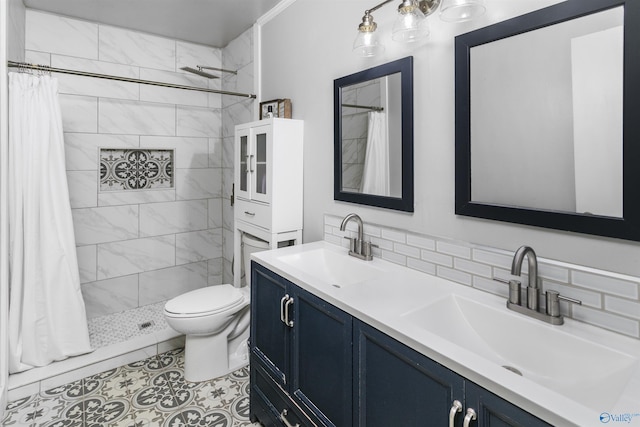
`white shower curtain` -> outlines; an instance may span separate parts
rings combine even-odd
[[[361,188],[361,193],[385,196],[390,196],[389,146],[387,139],[386,113],[378,112],[368,112],[368,130],[367,143],[364,166]]]
[[[84,303],[81,293],[74,234],[65,168],[64,147],[61,115],[57,95],[57,80],[50,76],[37,76],[21,73],[9,73],[9,237],[10,241],[9,356],[9,370],[13,373],[91,351]]]

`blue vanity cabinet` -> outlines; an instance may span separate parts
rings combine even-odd
[[[478,418],[468,423],[469,427],[548,427],[552,426],[416,351],[254,262],[252,268],[251,334],[250,342],[251,366],[250,419],[268,427],[379,427],[400,426],[405,427],[448,426],[454,401],[460,401],[461,411],[454,414],[453,426],[462,427],[468,409],[473,408]]]
[[[465,407],[474,408],[477,414],[477,424],[471,424],[478,427],[553,427],[551,425],[494,394],[472,382],[467,380],[465,383],[465,398],[466,402]]]
[[[437,426],[448,426],[453,402],[457,399],[461,404],[461,411],[454,415],[454,426],[461,427],[467,410],[472,407],[477,417],[468,424],[473,427],[552,427],[551,425],[503,399],[361,321],[354,320],[354,427],[386,427],[392,425],[408,427]]]
[[[327,426],[350,427],[352,418],[352,374],[353,370],[352,355],[352,316],[310,293],[294,285],[292,294],[295,301],[293,306],[294,318],[291,363],[291,380],[290,389],[294,397],[311,417],[315,421]]]
[[[355,356],[354,397],[356,404],[354,415],[354,427],[377,427],[400,426],[410,427],[429,426],[449,426],[449,411],[454,400],[464,401],[464,379],[455,373],[393,339],[363,322],[354,319],[354,349]],[[460,426],[462,417],[457,418]]]
[[[253,262],[252,273],[252,307],[250,348],[252,356],[251,365],[251,418],[260,420],[264,425],[287,425],[341,427],[350,427],[352,418],[352,316],[261,266]],[[282,409],[287,409],[286,422],[282,421]],[[272,382],[268,388],[266,378],[271,378]],[[274,417],[266,421],[267,413]]]

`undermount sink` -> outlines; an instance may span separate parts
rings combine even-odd
[[[294,268],[300,271],[337,288],[369,280],[375,279],[386,271],[371,264],[373,262],[360,260],[349,256],[345,252],[344,254],[322,248],[279,257],[279,259]]]
[[[607,407],[617,401],[632,374],[637,368],[638,358],[609,348],[597,342],[590,341],[562,331],[562,327],[555,327],[523,317],[497,306],[488,305],[456,295],[450,295],[430,304],[404,314],[407,320],[424,329],[462,347],[476,355],[492,362],[545,387],[564,394],[593,407]]]

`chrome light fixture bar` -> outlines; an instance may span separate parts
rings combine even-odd
[[[476,18],[485,12],[484,0],[401,0],[398,10],[398,15],[392,30],[392,39],[399,42],[410,43],[426,38],[429,34],[429,27],[425,18],[440,8],[440,19],[449,22],[461,22]],[[384,51],[384,46],[380,41],[376,32],[377,26],[371,13],[394,0],[385,0],[372,8],[365,11],[362,21],[358,28],[358,33],[353,45],[353,52],[360,56],[367,57],[374,56]]]

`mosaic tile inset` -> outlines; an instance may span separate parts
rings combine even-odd
[[[141,190],[174,188],[174,183],[173,171],[174,167],[174,149],[104,149],[100,148],[100,191]]]

